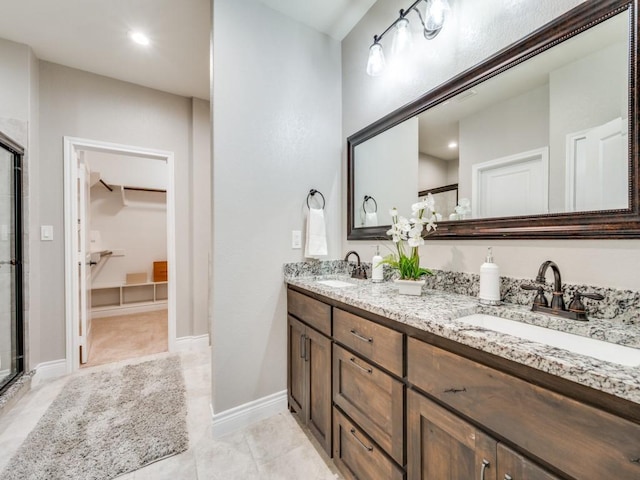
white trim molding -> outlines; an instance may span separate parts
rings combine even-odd
[[[212,407],[213,431],[213,438],[219,438],[222,436],[242,429],[262,420],[272,416],[286,411],[287,407],[287,390],[282,391],[219,413],[214,413]]]
[[[210,344],[209,338],[209,334],[203,334],[205,335],[180,337],[176,339],[175,346],[175,352],[194,350],[208,348]]]
[[[38,364],[35,368],[36,373],[35,374],[32,381],[32,387],[37,385],[44,380],[47,380],[63,376],[67,374],[67,359],[58,359],[60,360],[49,361]]]

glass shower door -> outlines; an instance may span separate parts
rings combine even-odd
[[[21,202],[21,149],[0,134],[0,391],[23,371],[22,281]]]

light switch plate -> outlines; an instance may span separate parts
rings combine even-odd
[[[51,225],[41,225],[41,241],[53,241],[53,226]]]
[[[302,240],[301,235],[301,231],[297,230],[293,230],[292,233],[292,249],[301,249],[301,242]]]

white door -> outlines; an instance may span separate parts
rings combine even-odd
[[[541,214],[548,213],[548,147],[543,148],[472,165],[472,209],[474,218],[498,217]]]
[[[80,362],[84,363],[88,362],[91,345],[91,267],[90,238],[89,232],[90,224],[89,214],[90,210],[90,172],[82,157],[83,152],[80,152],[78,158],[78,196],[77,221],[78,257],[79,293],[79,330]]]
[[[628,171],[627,132],[626,124],[620,117],[614,120],[588,130],[568,135],[567,140],[566,206],[567,211],[589,211],[623,209],[628,208]]]

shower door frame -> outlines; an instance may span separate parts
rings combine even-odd
[[[23,225],[22,170],[23,166],[24,148],[0,131],[0,145],[13,154],[13,183],[14,239],[13,260],[15,260],[13,278],[15,293],[15,338],[17,343],[15,350],[16,372],[8,382],[0,388],[0,392],[5,390],[24,373],[25,361],[24,357],[25,347],[23,299]]]

